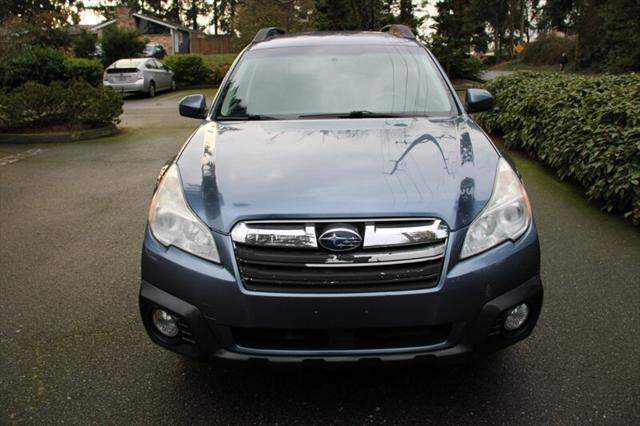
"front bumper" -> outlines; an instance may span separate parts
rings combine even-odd
[[[507,242],[487,252],[464,261],[457,260],[464,235],[463,231],[451,232],[443,270],[438,285],[430,289],[368,293],[273,293],[248,291],[240,282],[231,242],[228,236],[215,234],[223,265],[213,264],[171,247],[167,249],[158,243],[147,229],[143,250],[140,306],[143,322],[152,340],[170,350],[193,357],[210,357],[237,360],[263,359],[276,362],[299,362],[309,360],[338,361],[342,362],[375,359],[390,361],[446,357],[495,350],[512,344],[527,337],[534,328],[541,308],[543,291],[539,276],[539,249],[535,226],[516,242]],[[289,330],[293,334],[322,330],[341,338],[345,331],[392,329],[404,330],[410,328],[439,329],[440,337],[408,344],[352,347],[338,345],[309,347],[275,346],[271,344],[252,344],[240,339],[238,331],[254,331]],[[170,342],[159,336],[150,323],[151,310],[158,306],[178,316],[181,330],[180,338]],[[509,333],[501,327],[505,311],[523,302],[528,303],[531,309],[530,317],[520,329]]]

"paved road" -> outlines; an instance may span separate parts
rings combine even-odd
[[[135,99],[126,103],[124,135],[93,142],[39,146],[1,146],[0,159],[33,149],[45,149],[0,167],[0,423],[300,423],[415,423],[460,424],[497,423],[640,424],[640,232],[620,220],[595,210],[574,190],[526,159],[516,158],[528,182],[541,234],[546,302],[538,328],[529,340],[474,364],[441,368],[410,366],[395,368],[364,366],[352,368],[249,368],[212,367],[180,358],[151,344],[139,323],[137,308],[140,247],[153,180],[164,161],[177,151],[196,123],[176,117],[177,93],[151,100]]]

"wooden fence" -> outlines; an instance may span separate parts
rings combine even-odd
[[[234,37],[229,35],[208,35],[195,33],[191,33],[190,38],[190,51],[193,53],[209,54],[220,53],[236,53],[236,41]]]

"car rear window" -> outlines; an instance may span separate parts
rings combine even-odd
[[[374,113],[413,116],[435,116],[450,115],[456,111],[450,92],[435,65],[425,50],[418,46],[376,45],[342,45],[338,46],[311,46],[259,49],[244,54],[225,88],[224,95],[218,113],[218,117],[238,117],[254,115],[261,115],[279,118],[297,118],[301,115],[345,114],[354,111],[365,111]]]
[[[135,68],[110,68],[106,70],[107,75],[108,74],[112,74],[131,73],[137,73],[139,69]]]

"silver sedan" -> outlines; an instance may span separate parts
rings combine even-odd
[[[153,97],[158,91],[167,90],[175,90],[176,86],[175,74],[171,70],[156,59],[152,58],[134,58],[130,59],[120,59],[107,67],[103,76],[103,83],[105,87],[109,87],[125,93],[140,92],[146,93],[149,97]]]

